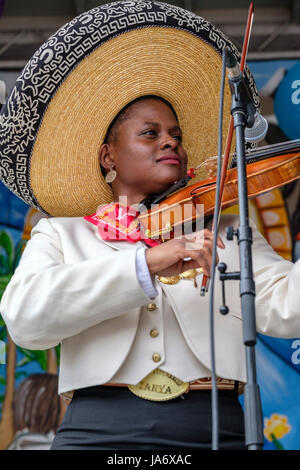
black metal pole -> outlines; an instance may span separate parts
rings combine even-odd
[[[236,151],[238,178],[239,218],[240,224],[237,235],[239,245],[240,263],[240,288],[241,306],[243,325],[243,339],[246,351],[246,362],[247,384],[245,385],[244,404],[245,434],[245,443],[249,450],[261,450],[263,445],[262,416],[261,403],[259,389],[256,379],[256,366],[255,349],[257,333],[256,333],[255,310],[255,285],[253,277],[252,264],[252,231],[249,225],[248,208],[248,198],[245,157],[245,128],[247,124],[247,105],[239,87],[239,81],[237,80],[233,83],[232,104],[231,112],[233,116],[236,136]]]

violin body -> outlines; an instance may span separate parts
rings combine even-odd
[[[216,178],[210,178],[188,186],[172,194],[151,209],[140,213],[138,218],[142,230],[148,238],[156,238],[162,241],[187,233],[186,227],[194,223],[194,229],[200,229],[205,217],[214,213],[215,204]],[[246,168],[247,174],[248,197],[252,198],[294,181],[300,177],[300,151],[299,147],[296,151],[247,164]],[[221,206],[224,209],[238,202],[238,187],[237,168],[227,170]]]

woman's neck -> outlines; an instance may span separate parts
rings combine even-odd
[[[114,200],[114,202],[120,203],[124,205],[132,207],[134,206],[138,206],[142,200],[143,200],[148,196],[145,194],[130,194],[122,195],[118,193],[113,192]]]

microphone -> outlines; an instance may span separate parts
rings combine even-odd
[[[254,117],[254,123],[252,127],[246,127],[245,130],[245,139],[247,142],[254,143],[259,142],[264,139],[267,133],[268,129],[268,123],[266,119],[257,111],[256,110]]]
[[[234,55],[231,50],[227,47],[226,54],[226,64],[231,92],[233,94],[235,93],[235,89],[234,84],[240,83],[243,96],[246,101],[249,114],[247,125],[245,129],[245,138],[246,142],[254,143],[263,140],[267,133],[268,129],[268,123],[266,119],[262,116],[256,108],[253,102],[247,85],[238,63]]]

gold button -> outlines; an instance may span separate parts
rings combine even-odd
[[[159,334],[158,330],[156,329],[151,329],[150,334],[151,337],[154,338],[158,336]]]
[[[149,303],[147,307],[148,311],[152,311],[156,310],[157,307],[155,303]]]
[[[155,362],[159,362],[161,359],[161,358],[160,354],[156,353],[155,352],[152,356],[152,360]]]

